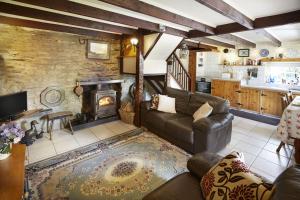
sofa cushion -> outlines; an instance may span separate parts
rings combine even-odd
[[[229,111],[229,103],[227,100],[217,97],[208,94],[202,93],[194,93],[196,94],[191,94],[191,95],[188,107],[188,111],[189,115],[193,115],[201,105],[205,104],[207,102],[213,109],[212,114],[228,113]]]
[[[216,199],[252,199],[269,200],[273,192],[273,188],[271,184],[264,182],[264,180],[250,172],[249,168],[244,162],[244,157],[242,153],[233,152],[225,157],[221,160],[215,165],[202,177],[201,182],[201,186],[203,194],[207,200]]]
[[[170,113],[176,113],[175,105],[175,101],[176,99],[172,97],[169,97],[165,95],[159,95],[159,101],[157,109],[159,111]]]
[[[171,97],[176,98],[175,106],[176,108],[176,112],[179,112],[185,114],[189,114],[189,113],[186,108],[188,107],[190,96],[188,91],[171,88],[167,87],[169,88],[166,88],[166,94]]]
[[[170,180],[149,194],[142,199],[145,200],[185,200],[183,199],[190,200],[204,200],[201,191],[199,184],[199,179],[189,173],[185,173],[181,174]]]
[[[167,113],[154,110],[151,110],[147,112],[146,116],[143,116],[144,119],[145,117],[144,121],[147,125],[147,128],[150,130],[155,131],[153,130],[158,131],[165,132],[165,124],[168,120],[176,118],[180,118],[185,117],[185,115],[178,113]]]
[[[165,131],[166,133],[167,131],[168,136],[172,137],[177,140],[183,141],[190,144],[193,144],[194,137],[194,133],[192,127],[193,122],[193,118],[189,116],[185,116],[187,117],[180,118],[176,118],[170,119],[166,122]]]

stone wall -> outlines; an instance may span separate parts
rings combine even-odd
[[[18,27],[0,24],[0,95],[23,91],[28,91],[28,109],[41,108],[46,108],[40,102],[40,95],[43,90],[50,86],[56,86],[65,90],[65,99],[63,103],[57,107],[53,107],[54,111],[69,110],[75,113],[81,112],[82,99],[77,97],[73,92],[73,88],[75,87],[76,79],[82,79],[103,76],[119,76],[119,62],[118,58],[120,55],[120,41],[116,39],[94,38],[89,37],[57,32]],[[86,59],[86,39],[107,41],[111,43],[111,52],[109,60]],[[126,80],[124,86],[122,99],[126,99],[126,89],[132,82],[132,77],[125,77]]]

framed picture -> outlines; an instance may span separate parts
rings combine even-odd
[[[249,57],[250,51],[249,49],[239,49],[238,52],[238,57]]]
[[[88,40],[87,49],[87,58],[96,59],[109,59],[110,57],[110,44],[109,42],[99,41],[92,40]]]

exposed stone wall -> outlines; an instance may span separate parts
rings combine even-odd
[[[41,108],[46,108],[40,102],[40,95],[43,90],[50,86],[57,86],[65,90],[65,99],[61,106],[53,107],[54,111],[67,110],[77,113],[81,111],[82,99],[77,97],[73,92],[73,88],[75,87],[76,79],[90,78],[100,76],[119,76],[119,62],[118,58],[120,55],[120,41],[115,39],[93,38],[89,37],[57,32],[18,27],[0,24],[0,59],[0,79],[0,95],[23,91],[28,91],[28,109]],[[80,44],[87,39],[91,39],[107,41],[111,43],[110,60],[105,60],[86,59],[86,44]],[[126,93],[127,84],[132,83],[132,77],[126,77],[123,92]],[[122,99],[126,99],[126,94],[123,94]]]

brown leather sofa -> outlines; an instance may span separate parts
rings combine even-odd
[[[166,93],[168,96],[176,98],[176,114],[160,112],[155,110],[150,110],[150,102],[143,102],[141,106],[141,113],[142,125],[152,132],[191,153],[195,153],[207,151],[212,152],[216,152],[222,149],[230,142],[231,138],[233,115],[229,113],[229,103],[227,100],[202,93],[190,93],[186,91],[171,88],[167,88]],[[207,102],[213,107],[212,114],[208,117],[197,121],[193,124],[193,114],[200,106]]]
[[[206,199],[203,197],[200,185],[200,181],[203,175],[214,165],[221,159],[221,157],[210,153],[204,153],[200,154],[197,154],[188,160],[187,167],[189,171],[179,175],[170,180],[143,198],[143,200],[202,200]],[[298,165],[289,168],[284,171],[274,182],[275,186],[275,191],[271,199],[274,200],[299,200],[300,192],[300,166]]]

